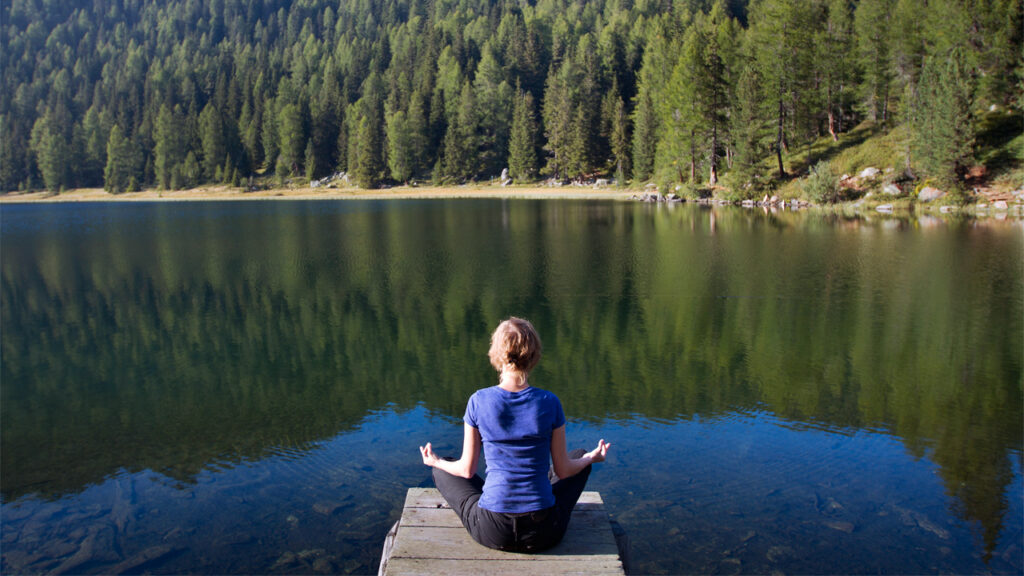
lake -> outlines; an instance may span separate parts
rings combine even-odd
[[[613,442],[608,461],[597,467],[589,483],[630,536],[635,573],[816,574],[1017,573],[1024,571],[1024,371],[1024,226],[1021,221],[853,216],[601,201],[457,200],[116,203],[2,206],[0,309],[0,530],[3,573],[376,573],[385,532],[398,517],[408,487],[433,485],[416,447],[430,440],[439,452],[459,456],[465,401],[474,390],[498,383],[486,357],[489,334],[500,320],[513,314],[533,320],[545,345],[531,384],[558,393],[567,412],[569,448]]]

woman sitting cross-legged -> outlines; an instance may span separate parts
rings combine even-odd
[[[500,374],[499,385],[476,391],[469,399],[464,419],[464,442],[461,459],[438,458],[429,443],[420,447],[423,463],[434,468],[433,477],[437,488],[459,517],[473,539],[487,547],[506,551],[538,552],[558,544],[566,533],[571,513],[583,491],[593,463],[604,461],[610,444],[600,440],[597,447],[589,452],[579,449],[568,454],[566,446],[565,418],[560,401],[553,393],[529,386],[528,376],[541,357],[541,344],[535,329],[528,321],[513,317],[501,323],[492,335],[489,356],[491,364]],[[475,474],[482,446],[487,464],[486,482]],[[555,478],[549,477],[549,461],[552,466]]]

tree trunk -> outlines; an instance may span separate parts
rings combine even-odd
[[[776,152],[780,178],[785,178],[786,174],[783,163],[782,154],[782,150],[785,144],[784,135],[784,105],[782,99],[779,100],[778,123],[777,129]]]
[[[717,132],[717,124],[713,128],[710,161],[710,167],[709,184],[712,186],[716,185],[718,181],[717,150],[718,143]]]
[[[830,81],[827,92],[828,129],[834,143],[839,140],[837,132],[836,123],[835,112],[832,100],[832,85]]]
[[[690,164],[690,183],[696,183],[696,167],[695,154],[696,156],[695,134],[694,130],[691,129]]]

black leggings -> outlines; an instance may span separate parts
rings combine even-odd
[[[551,508],[520,514],[493,512],[480,507],[478,501],[482,494],[484,482],[478,474],[469,479],[454,476],[437,468],[433,468],[433,477],[437,488],[458,516],[473,539],[484,546],[500,550],[520,552],[538,552],[549,548],[559,543],[567,530],[571,513],[584,489],[591,470],[590,464],[574,476],[556,481],[551,485],[556,502]],[[571,458],[579,458],[585,454],[584,450],[578,449],[569,454]]]

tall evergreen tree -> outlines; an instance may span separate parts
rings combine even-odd
[[[414,165],[414,157],[413,140],[409,122],[403,110],[399,110],[387,116],[387,131],[388,153],[387,157],[391,176],[396,181],[405,183],[409,181],[413,173]]]
[[[199,117],[199,127],[202,146],[202,162],[204,179],[208,181],[223,180],[223,174],[220,174],[221,178],[216,177],[221,171],[227,156],[227,147],[225,139],[225,126],[220,112],[212,102],[205,106]]]
[[[156,123],[155,146],[155,175],[157,179],[158,186],[163,189],[170,189],[177,188],[184,183],[180,177],[182,166],[188,154],[188,134],[181,129],[184,124],[184,118],[179,109],[173,110],[165,103],[160,109]]]
[[[538,141],[538,129],[534,107],[533,96],[528,92],[520,91],[515,100],[508,164],[511,177],[519,181],[529,181],[536,178],[538,169],[537,145]]]
[[[134,161],[131,143],[124,135],[119,125],[115,124],[111,130],[106,149],[106,163],[104,173],[104,187],[107,191],[115,194],[127,191],[131,188],[134,180]]]
[[[917,93],[917,101],[911,117],[913,160],[927,174],[945,186],[958,188],[960,179],[972,162],[975,130],[971,112],[973,101],[973,83],[967,68],[966,57],[962,48],[954,48],[946,53],[927,58]]]
[[[47,108],[44,114],[38,118],[33,126],[31,135],[30,146],[35,155],[37,165],[42,175],[43,181],[48,190],[56,192],[71,185],[73,160],[70,133],[62,112]]]
[[[653,174],[657,142],[657,117],[650,93],[650,89],[643,85],[637,97],[638,101],[634,112],[633,123],[634,127],[632,153],[635,179],[642,181],[648,180]]]
[[[893,0],[860,0],[855,13],[855,22],[858,62],[862,72],[861,97],[863,106],[870,120],[884,124],[888,118],[891,85],[893,71],[890,58],[890,19],[894,7]]]

